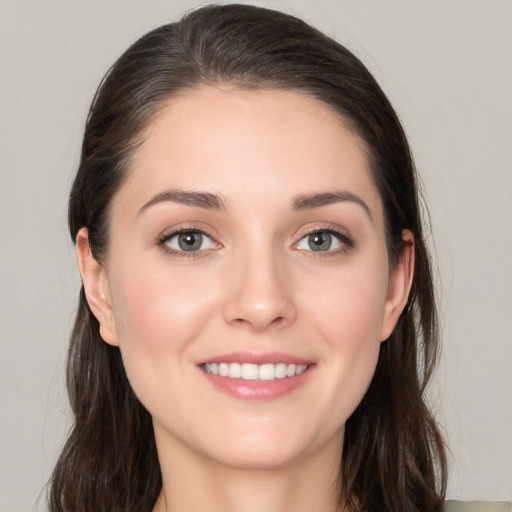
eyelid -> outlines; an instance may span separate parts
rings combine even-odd
[[[170,228],[163,232],[157,239],[156,244],[165,251],[173,256],[184,257],[197,257],[202,256],[208,251],[222,248],[222,244],[216,241],[216,236],[212,235],[205,229],[193,224],[188,224]],[[293,249],[315,254],[313,256],[332,256],[346,252],[354,247],[355,243],[353,239],[346,230],[338,226],[330,225],[316,226],[301,232],[300,237],[292,246]],[[187,251],[173,248],[168,245],[169,240],[182,234],[191,232],[198,233],[210,240],[214,246],[209,248],[192,251]],[[298,244],[307,237],[316,233],[327,233],[335,237],[341,245],[341,247],[324,251],[314,251],[311,249],[299,249]]]
[[[293,248],[301,251],[305,251],[315,253],[315,256],[324,255],[333,255],[341,253],[351,249],[356,245],[352,237],[344,230],[337,226],[327,225],[325,226],[316,226],[301,233],[298,241],[293,244]],[[305,249],[299,249],[297,245],[307,237],[317,233],[327,233],[333,236],[342,244],[342,248],[330,249],[326,251],[316,251]]]
[[[222,245],[216,241],[215,237],[210,234],[206,230],[195,225],[182,225],[184,226],[174,227],[163,232],[157,239],[157,245],[171,255],[181,257],[198,257],[203,253],[212,249],[217,249],[222,247]],[[201,249],[194,251],[186,251],[171,247],[167,244],[170,240],[184,233],[198,233],[210,240],[215,247]]]

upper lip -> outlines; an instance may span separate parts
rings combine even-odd
[[[276,364],[281,363],[301,365],[310,365],[314,363],[314,360],[307,359],[284,353],[276,352],[267,352],[263,353],[253,352],[240,352],[232,352],[207,358],[198,362],[197,365],[203,365],[209,363],[240,363],[238,364],[249,363],[258,365],[269,364]]]

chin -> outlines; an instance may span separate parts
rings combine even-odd
[[[205,446],[205,451],[209,452],[211,458],[223,465],[233,468],[239,468],[255,470],[267,470],[280,469],[292,466],[296,463],[309,457],[313,457],[327,449],[341,453],[343,436],[343,432],[337,431],[328,436],[312,431],[304,431],[303,427],[300,432],[280,424],[272,428],[264,428],[260,426],[249,431],[237,432],[230,428],[220,440],[210,439],[210,449]]]
[[[282,447],[274,447],[268,446],[261,449],[253,449],[231,450],[229,453],[215,454],[215,460],[221,465],[235,469],[260,470],[277,470],[292,466],[296,462],[302,459],[305,455],[299,450],[283,450]]]

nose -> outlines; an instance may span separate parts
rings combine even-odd
[[[293,298],[291,279],[288,278],[285,266],[276,255],[270,251],[265,255],[253,255],[249,258],[241,258],[242,261],[234,263],[228,276],[229,282],[229,292],[226,298],[223,310],[225,321],[235,326],[245,326],[254,331],[262,331],[269,328],[281,328],[293,322],[296,317],[296,308]]]

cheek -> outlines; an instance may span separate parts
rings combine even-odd
[[[184,345],[195,336],[195,330],[200,328],[205,316],[211,312],[213,302],[208,293],[208,287],[197,287],[197,276],[190,276],[190,274],[177,272],[172,273],[146,268],[142,270],[130,270],[128,279],[121,274],[115,280],[116,285],[113,291],[114,312],[121,346],[135,345],[148,350],[158,350],[166,347],[175,350]]]
[[[200,286],[200,276],[182,272],[171,272],[155,265],[153,269],[146,265],[131,267],[126,273],[117,268],[113,281],[112,296],[120,349],[128,378],[136,394],[148,409],[153,410],[160,400],[167,401],[174,389],[179,389],[180,379],[183,379],[184,370],[191,359],[191,349],[214,313],[217,302],[207,287]]]
[[[201,399],[193,386],[195,377],[194,352],[198,340],[203,337],[219,302],[212,285],[201,272],[191,272],[175,271],[153,261],[152,265],[132,265],[125,271],[118,265],[113,278],[112,296],[120,349],[127,377],[135,394],[155,420],[159,421],[172,431],[186,433],[190,424],[201,424],[200,410],[196,405]],[[180,411],[178,416],[169,412]]]
[[[308,295],[315,298],[307,309],[311,312],[310,322],[314,323],[316,332],[326,350],[322,361],[329,369],[327,387],[338,391],[324,397],[326,401],[325,408],[339,412],[328,419],[342,424],[355,409],[362,399],[372,379],[377,362],[380,348],[380,333],[384,311],[387,286],[387,274],[352,271],[346,274],[340,274],[337,279],[324,282],[323,293],[317,288],[310,289]]]
[[[317,282],[312,282],[303,295],[309,298],[309,304],[306,308],[317,318],[319,327],[330,341],[334,348],[340,344],[357,349],[366,341],[372,344],[379,339],[380,329],[382,324],[388,283],[388,278],[384,265],[376,265],[374,270],[370,270],[367,265],[361,269],[352,267]]]

